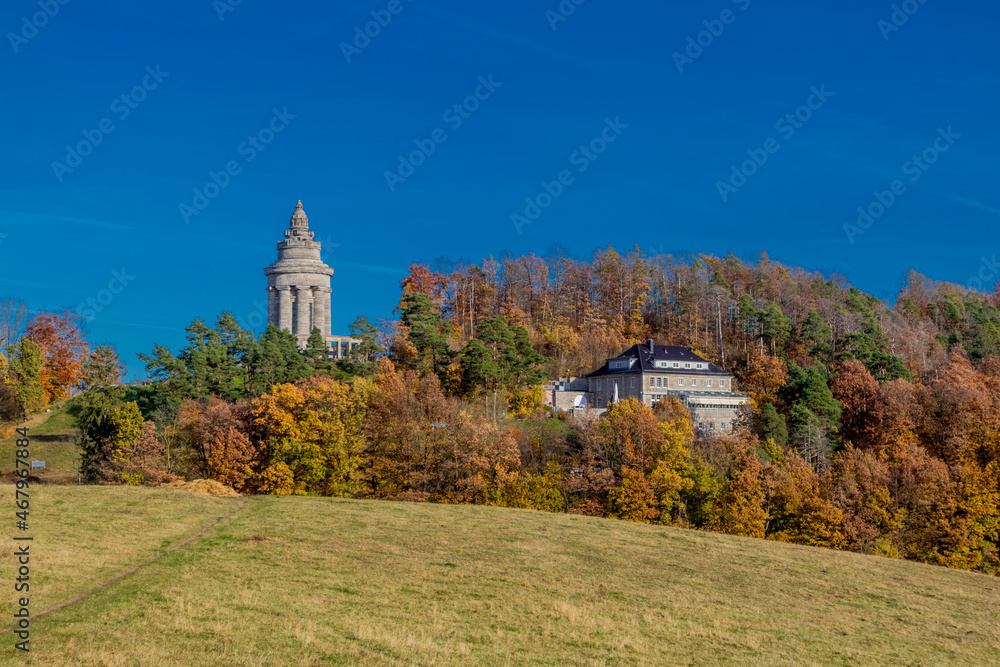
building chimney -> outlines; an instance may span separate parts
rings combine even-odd
[[[647,341],[649,350],[651,354],[654,354],[655,352],[654,342],[653,339],[650,339]]]

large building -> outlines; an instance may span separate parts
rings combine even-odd
[[[722,434],[732,431],[739,407],[749,401],[748,397],[733,391],[733,377],[715,365],[683,347],[658,345],[651,341],[633,346],[618,356],[610,359],[599,369],[586,377],[563,386],[563,396],[559,396],[558,386],[553,398],[557,408],[562,403],[576,407],[587,407],[603,410],[617,400],[634,398],[650,407],[669,396],[678,397],[690,410],[696,427],[702,432]]]
[[[322,261],[322,244],[314,239],[314,232],[309,229],[309,220],[299,200],[291,218],[289,229],[284,232],[284,239],[277,244],[278,260],[264,270],[268,281],[268,322],[296,335],[300,348],[304,348],[313,329],[318,328],[331,351],[331,356],[338,359],[346,356],[352,347],[361,341],[349,337],[331,335],[331,278],[335,271]]]

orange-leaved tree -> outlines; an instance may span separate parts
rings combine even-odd
[[[770,518],[766,507],[767,493],[764,469],[754,444],[749,442],[737,441],[732,444],[738,449],[732,459],[732,470],[726,487],[714,508],[715,516],[710,525],[710,529],[720,532],[748,537],[765,538],[767,523]]]
[[[177,417],[176,434],[182,445],[181,450],[173,452],[174,468],[190,476],[195,475],[213,479],[233,487],[236,491],[248,491],[254,488],[253,474],[258,463],[260,453],[250,437],[254,435],[250,405],[245,402],[230,403],[214,397],[204,403],[184,398]]]
[[[69,397],[73,389],[83,377],[83,365],[89,351],[88,345],[79,326],[79,316],[74,312],[67,310],[60,313],[44,312],[38,314],[29,324],[24,335],[43,349],[45,356],[42,372],[42,387],[49,402]]]

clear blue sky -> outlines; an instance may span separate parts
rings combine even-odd
[[[358,315],[389,316],[408,264],[444,256],[476,260],[501,253],[543,253],[555,242],[584,257],[600,246],[755,256],[761,249],[790,264],[843,274],[861,288],[886,298],[911,267],[938,279],[966,283],[999,249],[995,229],[1000,220],[998,103],[1000,8],[992,1],[910,0],[911,16],[894,18],[892,2],[766,3],[761,0],[621,3],[588,0],[557,22],[558,0],[488,3],[429,0],[306,2],[180,0],[168,4],[42,0],[54,17],[36,16],[38,0],[8,0],[0,11],[4,144],[0,175],[0,295],[19,296],[35,309],[73,308],[107,289],[117,269],[130,277],[89,325],[93,341],[115,343],[135,378],[142,370],[134,355],[157,342],[178,348],[187,322],[229,310],[246,319],[266,295],[263,267],[271,262],[296,200],[301,199],[335,269],[333,327],[342,331]],[[232,160],[239,173],[188,223],[178,209]],[[541,216],[518,231],[510,218],[565,171],[568,184]],[[851,243],[844,227],[896,181],[902,195]],[[434,152],[404,182],[388,186],[385,173],[440,128]],[[723,201],[719,186],[749,151],[768,161]],[[66,147],[95,136],[102,123],[114,129],[69,173]],[[244,141],[270,124],[275,110],[295,116],[259,151]],[[374,17],[389,21],[363,48],[343,49]],[[953,132],[934,164],[905,164],[936,144],[940,129]],[[603,134],[616,139],[599,155],[573,154]],[[444,112],[479,91],[472,113]],[[809,119],[796,128],[775,123],[796,111]],[[708,28],[689,63],[676,60]],[[628,126],[606,131],[606,118]]]

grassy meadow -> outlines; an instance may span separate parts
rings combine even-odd
[[[28,427],[31,444],[31,459],[45,461],[46,465],[44,469],[34,470],[33,473],[43,477],[48,483],[75,483],[77,479],[77,471],[79,460],[79,448],[75,441],[79,435],[76,415],[78,407],[73,399],[53,404],[50,411],[31,416],[27,423],[17,425]],[[9,478],[9,474],[14,471],[17,433],[13,432],[6,437],[0,439],[0,473]]]
[[[980,665],[1000,662],[1000,579],[902,561],[618,521],[507,509],[289,497],[257,497],[199,538],[87,598],[33,621],[31,657],[15,654],[9,633],[0,648],[0,662],[45,665],[491,665],[834,664],[867,663]],[[81,592],[157,554],[236,507],[236,499],[202,497],[174,489],[53,486],[36,489],[33,502],[35,542],[33,608],[37,611]],[[1,504],[12,505],[12,487],[4,486]]]

